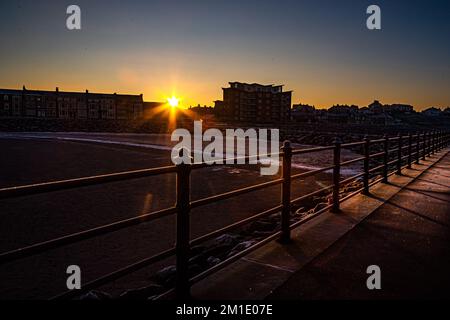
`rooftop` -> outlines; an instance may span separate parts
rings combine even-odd
[[[28,94],[46,95],[51,94],[56,94],[56,93],[64,95],[68,95],[77,96],[89,94],[89,95],[93,95],[101,97],[111,97],[115,96],[131,98],[141,98],[142,94],[135,95],[131,94],[106,93],[100,93],[90,92],[87,90],[84,92],[64,91],[60,91],[58,87],[53,91],[45,90],[39,90],[27,89],[24,85],[22,89],[6,89],[0,88],[0,94],[21,94],[25,92]]]

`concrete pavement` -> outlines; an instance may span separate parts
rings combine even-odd
[[[269,299],[411,299],[450,298],[450,152],[447,155],[400,191],[343,237],[293,275],[281,286],[269,295]],[[381,290],[367,290],[366,280],[369,276],[366,272],[367,266],[376,264],[381,268]]]
[[[305,299],[448,298],[450,285],[450,227],[450,155],[446,149],[402,171],[402,175],[391,175],[388,184],[380,183],[372,187],[370,196],[359,194],[341,204],[342,213],[336,214],[326,212],[305,223],[292,232],[292,244],[282,245],[273,241],[193,286],[192,290],[194,298],[207,300],[226,299],[238,300],[245,299],[275,299],[290,300]],[[367,266],[376,264],[381,268],[382,290],[367,290]]]

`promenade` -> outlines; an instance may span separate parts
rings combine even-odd
[[[450,298],[450,154],[448,148],[407,169],[403,169],[402,175],[392,175],[388,184],[381,183],[373,187],[370,195],[359,195],[344,202],[341,213],[335,214],[327,212],[295,230],[293,243],[286,247],[274,242],[241,260],[233,266],[212,277],[207,283],[199,284],[194,290],[198,297],[208,299],[229,298],[246,299],[288,300],[309,299],[393,299],[416,298]],[[369,290],[365,283],[370,275],[365,272],[369,265],[378,265],[381,270],[381,290]],[[233,276],[233,284],[225,284]],[[218,286],[222,287],[220,291],[213,291]]]
[[[142,288],[150,283],[160,299],[171,298],[172,293],[182,296],[190,292],[194,299],[232,299],[365,298],[406,297],[397,282],[405,281],[413,287],[404,289],[412,297],[444,297],[447,289],[448,243],[446,216],[448,210],[448,148],[443,148],[447,136],[431,133],[342,144],[337,140],[334,146],[291,150],[288,145],[283,152],[283,168],[292,168],[292,156],[327,150],[332,152],[333,166],[295,174],[283,169],[283,178],[255,185],[254,176],[239,170],[239,179],[233,179],[247,187],[236,189],[237,185],[223,185],[224,177],[235,169],[195,166],[192,175],[174,166],[132,171],[128,168],[114,169],[108,166],[135,166],[141,162],[168,161],[167,155],[143,152],[133,149],[133,157],[129,157],[131,150],[120,146],[82,141],[25,140],[20,143],[6,139],[11,151],[3,169],[5,173],[14,172],[17,162],[11,159],[11,153],[36,152],[30,165],[23,160],[31,157],[19,156],[23,177],[33,182],[33,177],[53,182],[2,189],[2,219],[6,221],[5,232],[22,236],[26,247],[20,247],[17,237],[10,239],[3,250],[1,272],[5,290],[0,293],[10,297],[21,294],[27,297],[53,296],[65,286],[64,267],[68,258],[84,266],[83,273],[90,282],[81,289],[85,292],[97,288],[116,296],[131,288]],[[324,191],[333,192],[333,201],[324,202],[321,209],[307,215],[292,218],[296,222],[288,226],[291,204]],[[367,267],[378,265],[382,271],[382,291],[371,291],[366,288]],[[319,181],[313,175],[324,173],[332,168],[333,184],[308,194],[309,188]],[[367,190],[360,189],[347,196],[338,197],[343,185],[361,176]],[[340,167],[364,160],[364,172],[343,180]],[[257,225],[265,230],[256,229],[241,236],[228,233],[271,214],[269,221]],[[341,158],[341,148],[364,146],[364,157],[347,160]],[[394,164],[396,171],[384,170],[384,184],[380,176],[370,183],[369,173]],[[174,259],[179,268],[187,267],[195,276],[189,280],[188,273],[181,278],[174,278]],[[226,211],[213,209],[219,200],[230,200],[233,205]],[[262,188],[274,188],[279,184],[283,185],[257,201],[256,194]],[[371,168],[369,160],[382,155],[385,165]],[[253,215],[245,204],[232,197],[244,196],[258,213]],[[423,180],[431,183],[426,190],[415,190],[415,185]],[[384,152],[370,153],[370,146],[383,143]],[[91,176],[95,168],[116,173]],[[82,162],[70,161],[86,154],[87,148],[91,157]],[[239,206],[246,218],[222,213],[229,212],[237,213]],[[71,175],[84,177],[60,181],[58,177]],[[6,185],[21,185],[16,181],[2,179]],[[64,299],[81,293],[69,291],[64,294]],[[15,289],[26,287],[28,282],[34,285],[23,292]],[[410,260],[417,254],[425,263]],[[280,218],[282,229],[274,233]],[[174,190],[175,181],[184,187]],[[181,237],[187,247],[178,246]],[[168,204],[156,203],[157,199],[163,199]],[[106,270],[111,270],[107,275],[97,278]],[[142,181],[151,176],[154,182]],[[177,206],[171,207],[175,195]],[[302,197],[294,199],[296,193],[301,193]],[[274,201],[272,207],[264,201]],[[208,181],[201,182],[201,177],[207,177]],[[395,153],[392,161],[387,155]],[[194,183],[188,188],[191,176]],[[411,213],[417,214],[411,222]],[[187,216],[193,221],[183,221]]]

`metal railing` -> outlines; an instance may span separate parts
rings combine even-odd
[[[190,296],[190,287],[195,283],[252,251],[273,240],[279,239],[281,243],[288,243],[291,239],[291,230],[328,210],[338,213],[342,202],[359,193],[369,194],[371,185],[381,182],[388,182],[388,177],[393,174],[401,174],[401,170],[406,167],[410,168],[414,160],[416,164],[447,146],[450,139],[449,133],[435,131],[404,136],[390,137],[374,140],[367,138],[363,141],[343,144],[337,137],[332,146],[303,149],[292,149],[290,142],[285,141],[278,155],[283,158],[281,178],[193,201],[190,200],[191,193],[190,189],[191,171],[208,166],[204,163],[179,165],[131,171],[66,180],[6,188],[0,189],[0,199],[4,199],[77,188],[171,173],[176,174],[176,202],[174,206],[161,210],[144,214],[80,232],[6,252],[0,254],[0,265],[45,252],[50,250],[174,214],[176,214],[176,243],[174,247],[113,272],[83,285],[82,289],[65,292],[55,297],[68,299],[130,274],[154,263],[175,255],[176,259],[176,286],[167,293],[175,293],[177,298],[186,298]],[[191,209],[259,190],[281,184],[281,203],[274,207],[194,239],[190,238],[190,213]],[[189,272],[190,248],[193,246],[255,221],[261,218],[281,211],[281,229],[244,250],[191,278]],[[293,156],[323,151],[333,151],[333,165],[323,168],[295,174],[291,173]],[[332,170],[332,185],[323,188],[294,199],[291,198],[292,181],[311,176]],[[331,190],[332,202],[323,208],[301,220],[292,223],[291,214],[292,206],[301,201]],[[363,172],[341,181],[341,167],[355,163],[363,160]],[[357,148],[362,147],[364,156],[341,162],[341,148]],[[341,197],[341,187],[362,177],[362,188]],[[371,148],[381,145],[382,152],[371,153]],[[371,161],[383,157],[377,166],[371,166]],[[371,175],[376,175],[378,171],[382,178],[370,181]],[[246,156],[239,159],[249,159],[255,156]],[[391,173],[390,168],[396,169]]]

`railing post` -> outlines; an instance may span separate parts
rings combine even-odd
[[[435,143],[436,145],[436,151],[437,153],[440,149],[439,148],[439,136],[440,132],[438,131],[436,131]]]
[[[428,143],[428,150],[427,152],[428,156],[431,156],[432,152],[432,140],[433,134],[432,130],[429,134]]]
[[[426,158],[426,132],[424,132],[423,137],[422,152],[422,160],[425,160]]]
[[[434,138],[435,150],[436,153],[439,152],[439,131],[436,131],[436,134]]]
[[[446,132],[444,133],[443,131],[442,135],[442,139],[441,137],[442,143],[442,147],[440,148],[444,149],[446,146],[446,137],[447,133]]]
[[[384,138],[384,147],[383,166],[383,183],[387,183],[388,181],[388,171],[389,153],[389,139],[387,135],[385,133]]]
[[[407,168],[411,169],[412,159],[412,135],[413,134],[409,133],[408,140],[408,164]]]
[[[430,153],[432,156],[435,152],[435,131],[432,131],[431,134],[431,144]]]
[[[399,134],[398,137],[398,142],[397,165],[397,169],[396,173],[397,175],[401,175],[401,164],[402,156],[403,138],[401,134]]]
[[[418,164],[419,164],[420,158],[420,133],[417,133],[416,150],[416,155],[415,159],[416,157],[415,163]]]
[[[364,169],[363,184],[364,188],[363,190],[363,194],[368,195],[369,193],[369,175],[370,155],[370,139],[366,136],[364,140]]]
[[[177,299],[188,299],[190,296],[189,271],[190,241],[190,177],[191,165],[183,163],[178,165],[177,165],[176,188],[176,206],[177,210],[176,231],[176,282],[175,291]]]
[[[434,142],[435,148],[434,146],[435,152],[436,154],[439,150],[439,145],[438,143],[439,139],[438,141],[439,136],[439,132],[437,131],[435,131],[435,138]]]
[[[433,140],[433,154],[437,153],[437,131],[434,131]]]
[[[433,143],[434,136],[434,132],[433,130],[430,134],[430,140],[429,149],[429,153],[430,157],[434,152],[433,147],[434,141]]]
[[[428,156],[429,158],[431,151],[430,152],[431,146],[431,132],[429,132],[427,136],[428,137],[427,140],[427,147],[426,156]]]
[[[337,138],[336,136],[334,143],[335,145],[334,150],[333,163],[334,161],[333,176],[333,190],[332,199],[333,203],[331,212],[337,213],[340,212],[340,204],[339,200],[340,186],[340,163],[341,145],[341,141],[338,136]]]
[[[284,141],[282,148],[283,153],[282,172],[282,180],[283,178],[282,187],[282,203],[281,226],[281,230],[282,232],[280,241],[283,243],[287,243],[291,241],[290,232],[290,226],[291,204],[291,169],[292,149],[291,145],[289,141]]]
[[[436,133],[436,150],[439,151],[440,151],[440,133],[442,132],[438,131]]]
[[[439,132],[437,131],[435,131],[435,152],[436,154],[439,150]]]

